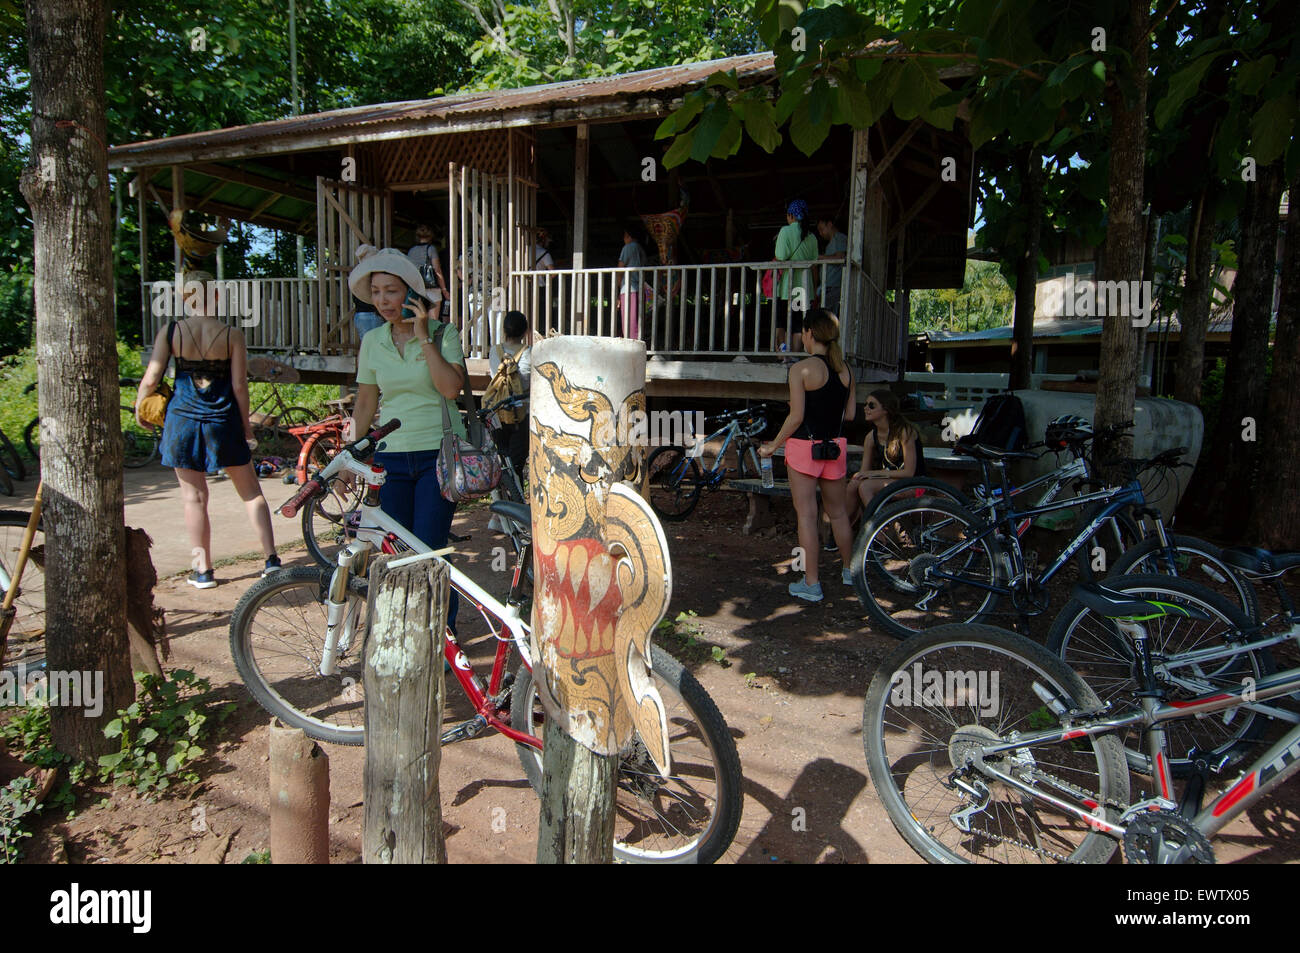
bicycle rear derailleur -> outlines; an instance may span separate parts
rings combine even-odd
[[[1137,814],[1129,820],[1123,839],[1124,855],[1129,864],[1212,864],[1216,862],[1211,842],[1188,819],[1173,811],[1157,810]]]

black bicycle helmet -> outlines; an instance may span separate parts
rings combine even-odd
[[[1077,446],[1092,438],[1093,432],[1091,423],[1080,415],[1066,414],[1055,418],[1047,424],[1044,441],[1049,450],[1064,451],[1072,445]]]

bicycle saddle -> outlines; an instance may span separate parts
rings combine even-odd
[[[1233,547],[1222,550],[1223,561],[1232,568],[1255,578],[1272,578],[1300,565],[1300,552],[1276,553],[1258,547]]]
[[[992,461],[1002,461],[1018,459],[1037,459],[1037,455],[1033,453],[1020,451],[1004,450],[990,445],[958,440],[954,446],[955,451],[979,458]]]
[[[498,500],[490,503],[490,510],[495,513],[511,520],[526,531],[531,531],[531,512],[529,506],[512,501],[504,500]]]
[[[1144,621],[1168,616],[1206,621],[1211,621],[1213,617],[1196,607],[1175,603],[1135,598],[1128,594],[1108,589],[1098,583],[1078,584],[1072,592],[1072,597],[1094,611],[1105,617],[1119,620]]]

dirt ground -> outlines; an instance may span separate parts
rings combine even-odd
[[[687,662],[718,705],[735,736],[744,772],[744,812],[739,832],[725,860],[748,863],[915,863],[919,860],[896,833],[869,783],[861,739],[862,701],[879,662],[898,643],[870,630],[852,590],[838,584],[838,557],[831,557],[824,575],[825,602],[809,606],[786,593],[795,529],[788,501],[776,505],[776,524],[752,537],[739,534],[747,508],[741,493],[707,493],[690,521],[666,525],[674,568],[671,617],[693,610],[696,646],[670,636],[661,643]],[[221,567],[218,588],[199,592],[175,575],[160,582],[155,598],[166,610],[175,666],[191,668],[210,679],[217,696],[239,706],[201,767],[203,783],[188,799],[167,798],[151,803],[118,789],[98,787],[79,800],[76,819],[45,817],[27,848],[27,862],[237,863],[268,846],[268,719],[239,682],[228,648],[229,611],[260,570],[260,558]],[[533,861],[537,831],[537,804],[510,742],[494,734],[446,748],[443,753],[440,788],[451,862]],[[1294,786],[1238,819],[1214,842],[1220,861],[1293,862],[1300,858],[1300,816]],[[331,859],[338,864],[360,861],[363,749],[327,745],[331,786]],[[454,529],[473,538],[460,546],[466,571],[495,592],[505,585],[491,570],[492,548],[502,540],[486,530],[487,510],[479,506],[459,514]],[[447,720],[467,706],[453,687]],[[305,548],[286,553],[286,564],[307,564]],[[475,662],[491,653],[490,640],[469,650]],[[710,657],[714,645],[726,654],[721,664]],[[1051,617],[1042,618],[1040,639]]]

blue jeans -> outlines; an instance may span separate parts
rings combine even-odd
[[[374,453],[374,462],[386,469],[386,480],[380,491],[380,506],[388,515],[409,529],[417,538],[434,549],[446,547],[456,506],[441,495],[436,468],[439,450],[410,451],[383,451]],[[448,610],[448,625],[454,631],[459,596],[452,590]]]

